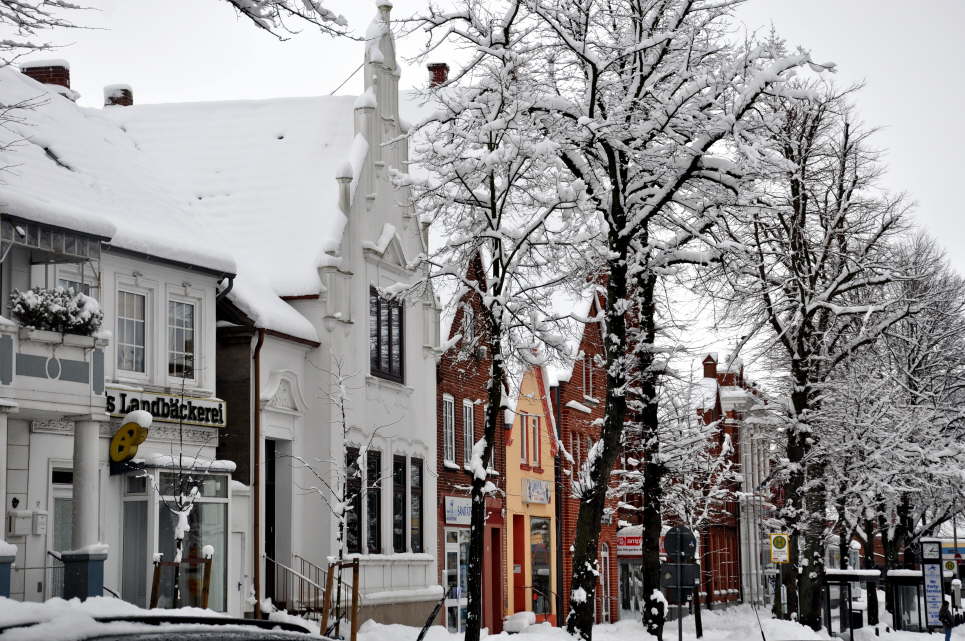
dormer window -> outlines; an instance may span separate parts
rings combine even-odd
[[[403,309],[399,301],[391,301],[379,295],[373,286],[370,290],[369,312],[370,330],[370,367],[372,375],[398,382],[403,382],[404,365],[403,332]]]

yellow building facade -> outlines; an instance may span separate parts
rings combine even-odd
[[[535,613],[537,622],[548,621],[555,625],[557,621],[556,603],[557,551],[554,480],[556,447],[551,400],[544,370],[534,367],[526,372],[521,382],[510,434],[506,445],[507,575],[511,579],[508,587],[506,615],[529,610]]]

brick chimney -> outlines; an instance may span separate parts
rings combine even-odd
[[[703,366],[703,374],[704,378],[717,379],[717,359],[716,354],[708,354],[702,362]]]
[[[436,87],[445,83],[448,79],[449,65],[446,63],[429,63],[427,67],[430,74],[430,87]]]
[[[132,89],[129,85],[123,84],[109,85],[104,87],[104,106],[132,106],[134,102]]]
[[[50,84],[59,85],[70,90],[70,76],[69,63],[65,60],[55,59],[57,60],[41,60],[26,62],[20,65],[21,71],[35,80],[43,84]]]

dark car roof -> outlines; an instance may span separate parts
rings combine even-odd
[[[293,641],[311,636],[308,628],[288,622],[216,617],[138,615],[134,616],[94,617],[94,621],[104,625],[82,632],[78,630],[68,631],[65,638],[104,641],[251,641],[257,639]],[[49,641],[58,641],[59,633],[44,629],[47,624],[55,624],[55,620],[30,622],[0,628],[0,641],[7,638],[37,638],[36,634],[43,631]]]

